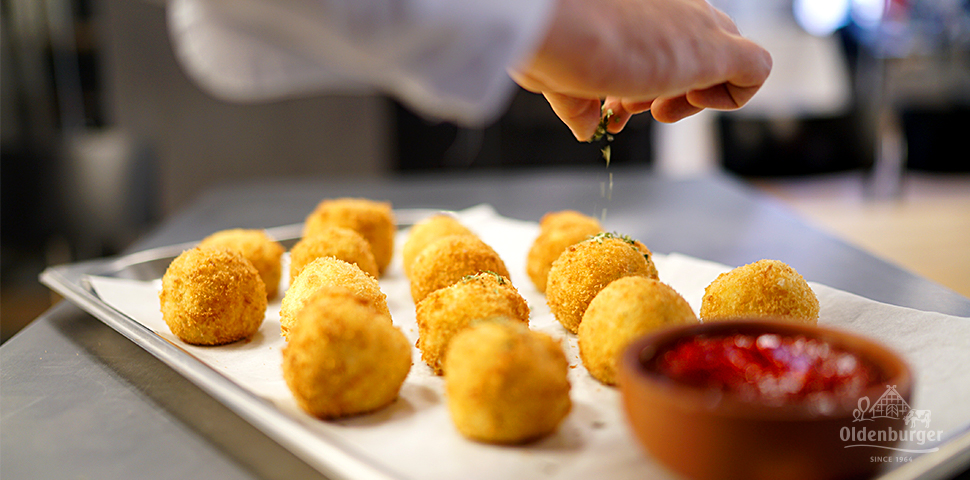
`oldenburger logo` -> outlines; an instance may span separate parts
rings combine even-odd
[[[929,430],[931,415],[930,410],[913,410],[897,391],[895,385],[888,385],[886,390],[874,403],[867,397],[861,397],[858,402],[858,407],[853,412],[853,427],[845,426],[840,429],[840,439],[845,442],[855,442],[844,446],[845,448],[868,447],[912,453],[923,453],[939,451],[938,447],[922,449],[908,449],[876,444],[881,443],[910,442],[922,447],[928,442],[935,443],[942,439],[942,431]],[[902,419],[907,428],[900,430],[889,428],[874,429],[865,427],[863,422],[872,421],[879,418]],[[863,423],[857,427],[855,423]]]

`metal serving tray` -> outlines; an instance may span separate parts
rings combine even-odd
[[[112,307],[98,296],[89,280],[91,276],[111,277],[135,280],[149,280],[161,278],[172,260],[184,251],[196,246],[198,242],[187,242],[147,250],[116,257],[92,260],[47,268],[40,276],[40,281],[65,298],[121,334],[175,370],[257,428],[330,478],[352,478],[387,480],[399,478],[357,455],[338,438],[325,438],[323,442],[307,442],[305,438],[296,437],[291,433],[302,428],[298,421],[282,412],[273,404],[253,394],[207,365],[187,351],[163,338],[137,321]],[[303,223],[265,229],[267,233],[288,249],[301,237]],[[407,226],[440,210],[409,209],[394,211],[399,227]],[[320,462],[319,457],[327,457],[327,462]]]
[[[45,270],[40,277],[41,282],[141,347],[181,374],[250,423],[328,477],[384,480],[401,478],[397,474],[369,461],[347,446],[342,439],[317,432],[307,432],[305,436],[293,435],[294,431],[306,430],[299,421],[283,412],[270,402],[253,394],[201,361],[186,350],[158,335],[140,323],[110,306],[97,295],[89,280],[90,275],[138,280],[151,280],[160,278],[172,260],[183,251],[195,246],[198,242],[189,242],[113,257],[52,267]],[[965,470],[970,463],[970,432],[964,431],[940,446],[939,451],[917,457],[912,461],[884,474],[882,479],[949,478]],[[302,223],[266,229],[267,233],[288,247],[300,239]],[[406,226],[437,211],[416,209],[394,211],[400,226]]]

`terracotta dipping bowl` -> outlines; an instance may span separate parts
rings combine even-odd
[[[872,405],[888,394],[900,404],[889,386],[908,404],[911,397],[913,379],[909,368],[899,356],[873,341],[838,330],[776,321],[746,320],[692,325],[664,330],[636,340],[622,354],[619,367],[619,383],[628,420],[639,441],[649,455],[677,473],[696,479],[816,479],[868,477],[878,472],[883,464],[871,461],[872,457],[884,456],[894,451],[870,446],[850,446],[860,444],[892,447],[899,444],[888,435],[881,441],[849,436],[851,431],[904,430],[903,415],[896,411],[897,417],[867,418],[875,415]],[[729,389],[705,386],[683,379],[673,380],[663,355],[682,342],[738,335],[775,334],[779,338],[802,336],[855,356],[868,366],[872,378],[850,394],[826,396],[824,404],[806,397],[760,400],[749,391],[747,397]]]

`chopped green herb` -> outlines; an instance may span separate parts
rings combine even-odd
[[[608,132],[607,129],[611,121],[617,121],[614,117],[614,111],[611,109],[607,109],[603,110],[601,106],[601,119],[592,137],[588,142],[590,143],[597,142],[605,138],[607,145],[600,150],[608,168],[610,161],[611,153],[609,144],[613,141],[613,135]]]
[[[595,241],[598,243],[602,243],[604,239],[613,239],[613,238],[621,240],[635,247],[637,241],[628,235],[621,234],[614,232],[602,232],[595,235],[590,236],[586,241]]]
[[[605,137],[608,142],[612,141],[612,135],[607,132],[607,128],[610,121],[614,114],[613,109],[607,109],[603,114],[599,123],[592,137],[589,141],[590,143],[599,141]]]
[[[467,275],[461,279],[463,283],[466,283],[476,280],[484,278],[489,274],[495,278],[499,285],[504,285],[506,281],[505,277],[495,272],[491,271],[483,271],[479,273],[472,275]]]

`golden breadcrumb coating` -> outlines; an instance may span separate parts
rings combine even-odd
[[[290,284],[296,278],[305,266],[317,258],[326,256],[330,256],[356,265],[366,273],[376,278],[379,276],[379,270],[368,242],[356,231],[342,227],[330,225],[323,225],[315,229],[313,235],[301,238],[292,248],[290,252]]]
[[[589,239],[568,247],[552,265],[548,277],[546,295],[548,304],[556,319],[570,332],[577,333],[585,310],[594,297],[607,285],[616,279],[628,276],[644,276],[657,279],[657,272],[648,249],[640,242],[613,233],[601,233]]]
[[[391,317],[386,300],[386,296],[381,290],[377,280],[364,272],[357,266],[332,257],[320,257],[306,266],[285,293],[281,305],[280,319],[282,335],[288,339],[289,332],[295,325],[298,313],[312,296],[321,288],[327,286],[340,286],[348,289],[366,301],[373,303],[376,310],[387,317]]]
[[[267,306],[267,299],[265,286],[256,268],[238,252],[223,248],[196,247],[181,254],[170,263],[162,278],[162,286],[159,297],[162,316],[172,333],[187,343],[198,345],[220,345],[251,337],[262,324]]]
[[[729,272],[719,275],[705,290],[700,311],[700,318],[705,322],[744,317],[762,317],[784,319],[807,324],[817,324],[819,315],[819,302],[814,292],[802,276],[788,265],[780,261],[767,259],[736,268]]]
[[[519,444],[538,439],[553,433],[571,410],[570,389],[567,360],[560,344],[548,335],[530,330],[521,322],[506,319],[478,322],[457,334],[447,350],[445,362],[445,383],[447,402],[453,423],[461,434],[476,441],[501,444]]]
[[[540,230],[554,229],[583,224],[600,227],[600,222],[595,218],[573,210],[560,210],[562,211],[548,212],[540,219],[539,226]]]
[[[443,374],[444,355],[449,342],[455,334],[467,327],[474,321],[501,315],[528,325],[530,312],[528,304],[507,278],[490,272],[467,277],[456,283],[431,293],[416,306],[416,319],[419,330],[419,338],[416,346],[421,350],[423,360],[439,375]]]
[[[654,279],[640,276],[632,276],[618,279],[610,283],[597,294],[590,303],[579,326],[578,341],[580,356],[585,367],[594,378],[607,385],[615,385],[617,380],[617,362],[620,355],[630,342],[644,335],[662,328],[689,323],[698,323],[697,317],[686,300],[671,287]]]
[[[504,262],[493,249],[477,237],[464,235],[451,235],[434,241],[422,250],[415,259],[411,268],[411,291],[414,304],[418,303],[435,290],[449,286],[461,280],[466,276],[490,271],[509,279],[509,273]]]
[[[412,226],[402,249],[402,258],[405,275],[410,279],[410,271],[412,263],[419,253],[429,244],[438,239],[452,235],[476,235],[449,214],[437,214],[420,221]]]
[[[544,215],[540,222],[540,230],[528,253],[527,260],[527,273],[538,291],[545,292],[548,273],[552,264],[566,248],[602,231],[600,223],[596,219],[574,211],[566,210],[557,212],[551,212]]]
[[[270,237],[264,230],[256,229],[230,229],[214,233],[202,240],[198,246],[203,247],[224,247],[237,251],[250,261],[260,274],[267,290],[267,298],[272,299],[276,297],[278,293],[281,275],[281,257],[285,250],[281,244]]]
[[[391,261],[394,249],[394,238],[396,230],[396,226],[391,204],[387,202],[381,202],[360,198],[340,198],[336,199],[326,199],[320,202],[312,213],[308,215],[305,222],[303,236],[307,237],[312,236],[322,225],[334,225],[351,229],[357,232],[367,240],[378,267],[379,275],[383,275]]]
[[[314,294],[298,314],[287,345],[282,352],[283,357],[282,370],[286,383],[300,407],[310,414],[320,418],[335,418],[371,412],[392,403],[396,398],[411,368],[412,360],[409,342],[403,333],[369,302],[343,287],[323,287]]]

